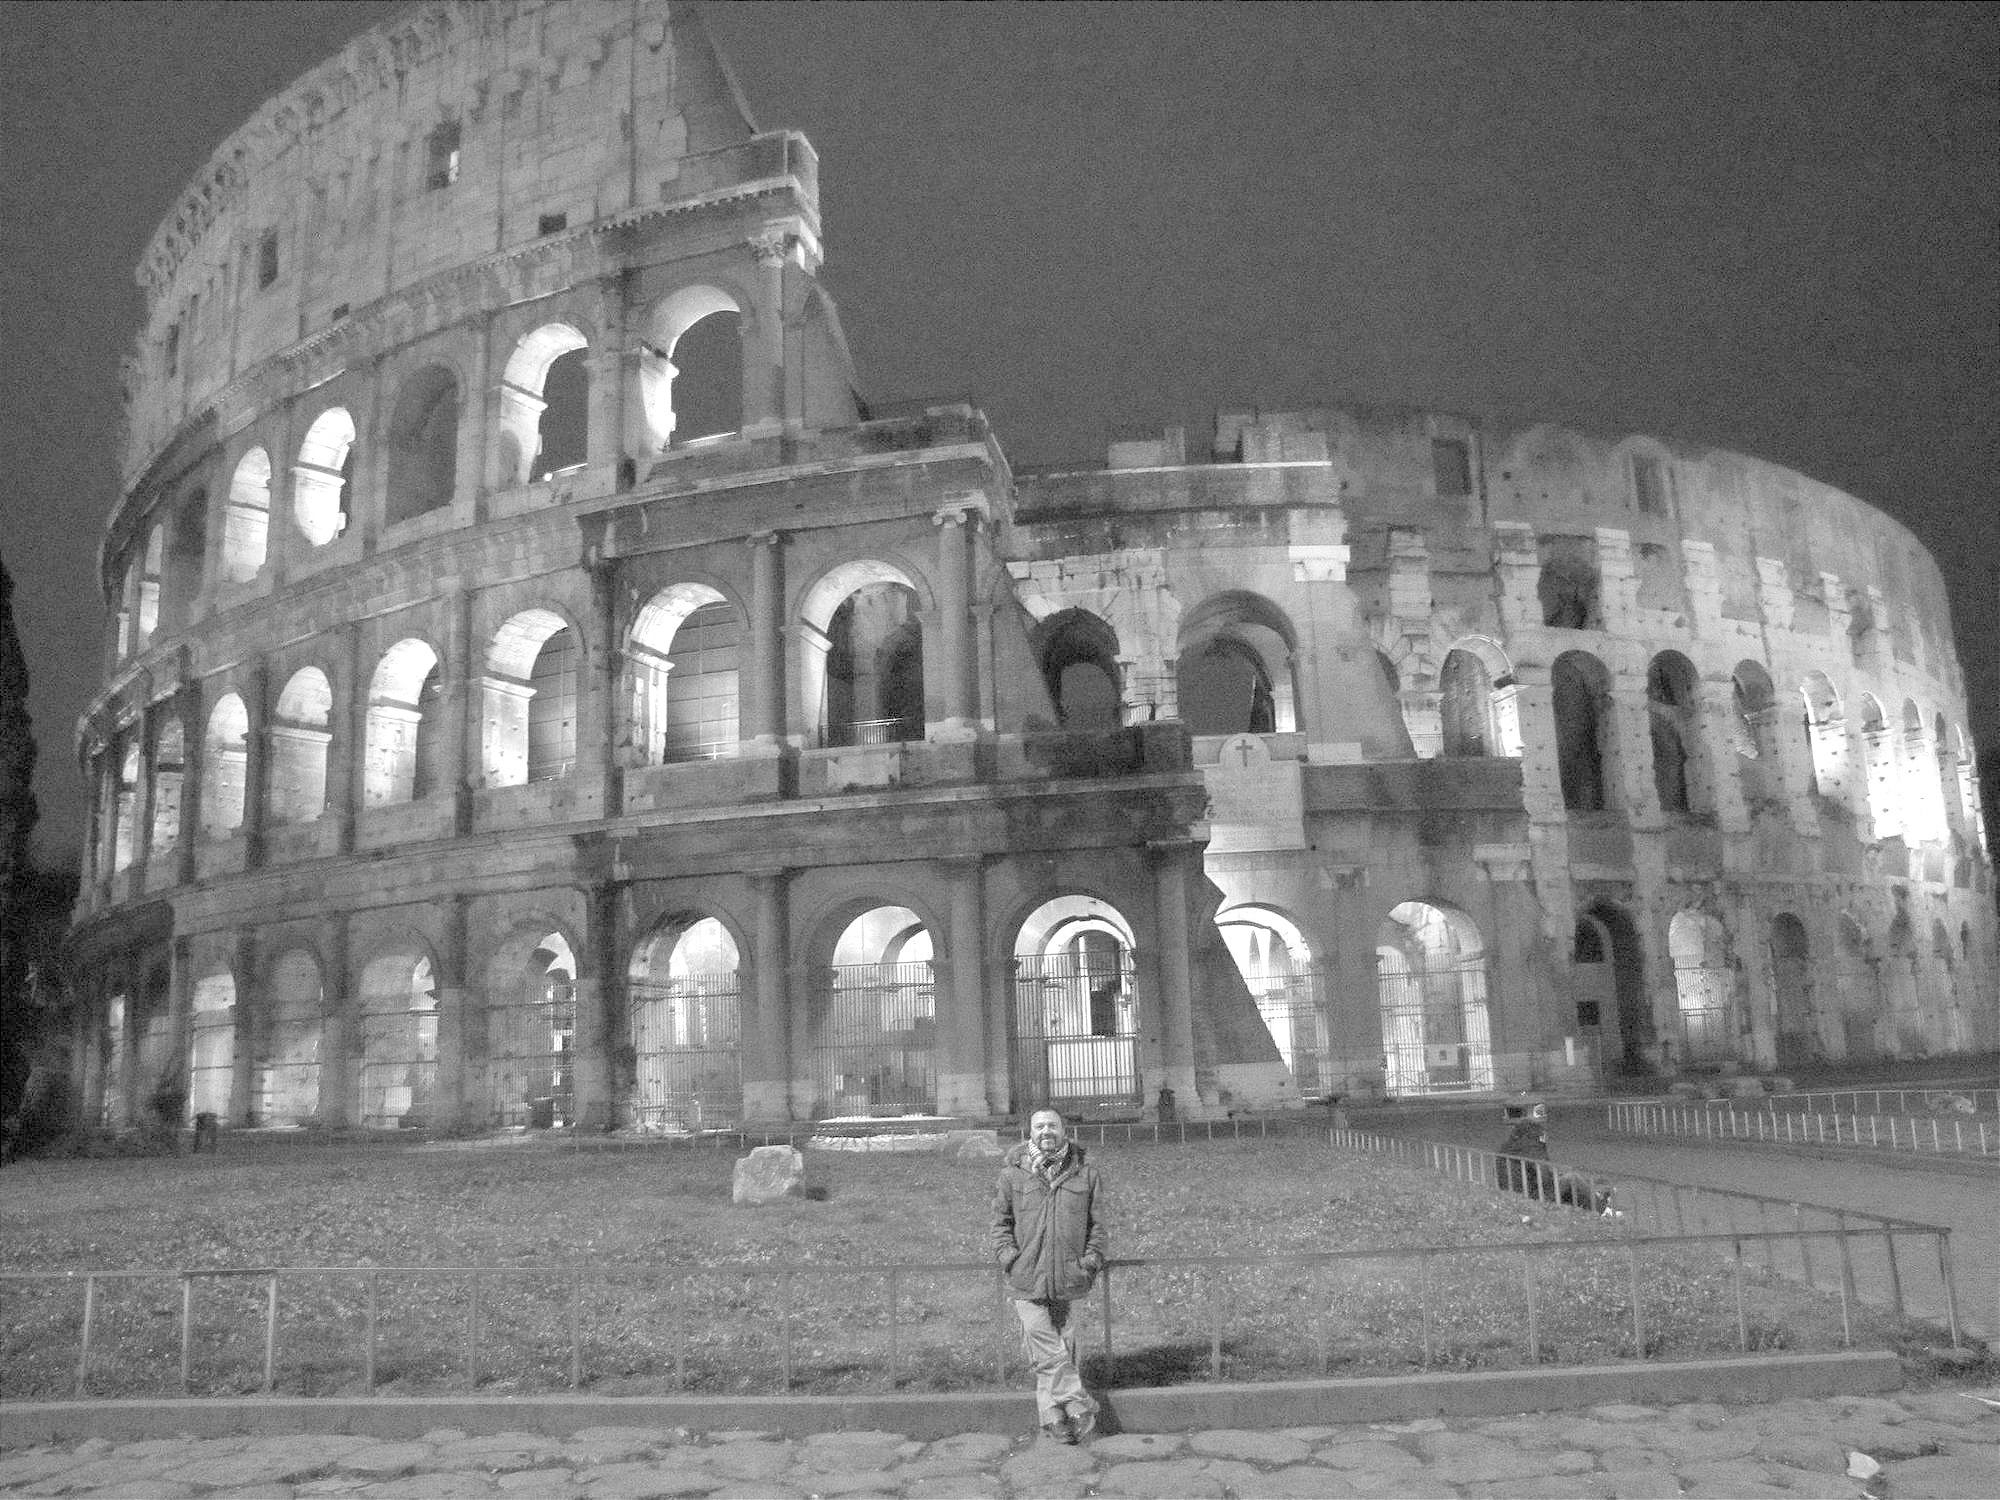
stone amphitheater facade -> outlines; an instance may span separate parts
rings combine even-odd
[[[1854,498],[1760,460],[1678,443],[1392,409],[1223,414],[1212,434],[1115,442],[1102,466],[1016,473],[980,412],[960,403],[872,412],[859,396],[822,260],[816,154],[800,134],[759,131],[697,20],[654,0],[450,2],[376,28],[270,101],[216,151],[143,257],[148,317],[125,375],[130,437],[100,571],[116,619],[78,749],[97,793],[74,943],[89,995],[74,1064],[88,1112],[115,1125],[159,1102],[245,1126],[698,1128],[851,1115],[1002,1116],[1053,1098],[1083,1113],[1209,1116],[1339,1094],[1593,1088],[1615,1075],[1995,1046],[1995,916],[1961,682],[1939,570],[1903,527]]]

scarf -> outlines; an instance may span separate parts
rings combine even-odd
[[[1070,1159],[1070,1143],[1066,1141],[1055,1153],[1046,1155],[1037,1148],[1031,1148],[1031,1170],[1052,1185]]]

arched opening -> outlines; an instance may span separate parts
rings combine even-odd
[[[149,858],[164,854],[178,846],[182,829],[182,806],[185,771],[185,733],[179,717],[167,717],[158,724],[155,735],[153,761],[152,821],[148,839]]]
[[[713,286],[694,286],[673,293],[654,310],[648,322],[650,336],[641,348],[640,385],[649,428],[656,451],[682,446],[699,438],[741,431],[743,407],[743,366],[740,307],[733,296]]]
[[[460,400],[457,378],[442,365],[430,365],[410,376],[401,387],[390,423],[385,521],[392,525],[450,505],[455,493]]]
[[[1904,828],[1901,788],[1897,771],[1894,731],[1888,725],[1880,703],[1871,695],[1864,693],[1860,701],[1865,790],[1873,837],[1878,840],[1901,836]]]
[[[311,546],[324,546],[339,536],[348,524],[349,487],[354,470],[356,427],[350,412],[336,406],[321,413],[310,426],[300,446],[298,460],[293,468],[293,502],[296,524]]]
[[[150,529],[141,560],[132,607],[135,630],[132,647],[135,652],[142,652],[149,647],[158,631],[161,584],[164,561],[164,527],[157,524]]]
[[[310,666],[293,674],[279,695],[269,731],[269,766],[267,816],[274,825],[296,825],[318,820],[326,806],[326,777],[332,692],[325,673]]]
[[[1852,913],[1841,913],[1838,922],[1838,949],[1834,992],[1839,998],[1841,1009],[1839,1017],[1843,1055],[1848,1061],[1871,1061],[1878,1057],[1877,1026],[1883,1013],[1881,962],[1862,924]]]
[[[925,722],[922,638],[917,596],[907,584],[886,581],[864,584],[841,600],[826,629],[825,700],[822,743],[831,746],[879,744],[922,739]]]
[[[1716,1063],[1736,1056],[1735,975],[1725,928],[1715,917],[1686,909],[1674,915],[1669,926],[1669,951],[1675,971],[1682,1062]]]
[[[1779,750],[1776,700],[1771,678],[1758,663],[1746,660],[1738,664],[1732,677],[1730,735],[1739,784],[1745,804],[1753,812],[1778,810],[1784,802],[1784,779]]]
[[[641,763],[659,764],[734,756],[739,743],[741,616],[717,590],[700,584],[676,584],[655,595],[636,618],[626,656],[632,675],[632,734]]]
[[[162,616],[174,627],[183,628],[190,622],[201,591],[206,558],[208,494],[198,489],[176,506],[168,539],[162,579]]]
[[[567,324],[551,322],[522,337],[507,361],[499,392],[499,482],[504,486],[542,480],[586,463],[588,434],[588,354],[585,336]]]
[[[1470,919],[1453,909],[1412,901],[1397,905],[1377,930],[1378,999],[1385,1066],[1385,1087],[1392,1095],[1427,1094],[1490,1089],[1493,1085],[1492,1052],[1486,1001],[1486,968],[1481,937]]]
[[[1088,611],[1072,607],[1036,624],[1030,642],[1060,725],[1073,732],[1088,733],[1116,730],[1124,724],[1116,634],[1108,623]]]
[[[486,995],[486,1062],[488,1103],[494,1123],[509,1127],[553,1128],[574,1123],[574,1064],[577,964],[572,946],[561,932],[519,933],[502,945],[489,967]]]
[[[1771,920],[1770,946],[1773,969],[1776,1063],[1780,1069],[1795,1067],[1823,1060],[1824,1054],[1813,997],[1809,938],[1803,923],[1792,913],[1780,913]]]
[[[435,708],[443,689],[435,650],[421,639],[407,638],[392,645],[379,662],[371,682],[367,710],[363,800],[368,807],[419,799],[441,786],[436,720],[426,720],[426,710]]]
[[[732,1128],[743,1118],[740,1043],[740,965],[738,945],[727,927],[715,918],[691,914],[663,921],[635,950],[630,967],[628,994],[636,1069],[634,1114],[641,1129],[679,1133]]]
[[[576,635],[561,615],[539,607],[513,615],[496,633],[487,653],[487,674],[483,687],[484,702],[482,759],[485,784],[496,788],[564,776],[574,767],[578,677]]]
[[[1609,901],[1593,902],[1576,923],[1572,954],[1572,981],[1577,1000],[1578,1024],[1583,1041],[1595,1052],[1601,1072],[1634,1075],[1652,1072],[1656,1033],[1645,986],[1643,952],[1634,922],[1625,910]]]
[[[1288,917],[1267,908],[1246,906],[1231,909],[1215,918],[1221,935],[1302,1097],[1330,1093],[1338,1087],[1341,1074],[1333,1062],[1330,972],[1317,962],[1302,932]]]
[[[1680,653],[1668,651],[1655,655],[1647,670],[1647,697],[1654,786],[1661,811],[1669,814],[1694,815],[1709,811],[1700,741],[1698,677],[1690,661]]]
[[[1014,939],[1014,997],[1012,1080],[1014,1108],[1025,1111],[1047,1105],[1067,1111],[1105,1104],[1138,1104],[1142,1098],[1137,1058],[1138,1022],[1135,944],[1130,924],[1114,906],[1093,896],[1069,895],[1046,901],[1026,918]]]
[[[1847,730],[1841,701],[1826,674],[1816,671],[1807,674],[1799,689],[1805,705],[1804,725],[1810,759],[1811,792],[1839,806],[1845,806],[1849,796],[1849,754]]]
[[[920,917],[906,906],[879,906],[856,915],[842,930],[831,951],[811,1015],[811,1055],[816,1087],[813,1114],[846,1117],[891,1116],[932,1111],[936,1100],[935,1045],[936,1000],[933,938]]]
[[[1447,653],[1440,672],[1441,754],[1447,757],[1484,757],[1500,753],[1493,711],[1493,686],[1484,663],[1468,650],[1454,649]]]
[[[203,834],[210,838],[223,838],[240,827],[246,810],[248,714],[240,696],[229,692],[218,700],[210,713],[204,738],[202,791],[199,803]]]
[[[1601,662],[1586,652],[1566,652],[1557,658],[1551,669],[1552,707],[1555,724],[1559,776],[1565,810],[1573,812],[1602,812],[1609,806],[1608,743],[1609,676]]]
[[[1905,837],[1912,842],[1942,842],[1945,836],[1945,809],[1938,796],[1939,786],[1936,768],[1936,749],[1930,742],[1924,718],[1914,701],[1906,699],[1902,709],[1901,757],[1905,814]]]
[[[121,737],[117,761],[117,781],[113,798],[112,871],[116,873],[128,869],[136,858],[140,843],[136,822],[139,784],[141,769],[141,753],[135,730]]]
[[[222,1119],[231,1118],[236,1030],[236,987],[233,975],[224,970],[203,975],[194,982],[191,999],[191,1028],[189,1116],[211,1113]]]
[[[1944,832],[1954,851],[1963,850],[1966,828],[1960,783],[1960,774],[1954,736],[1945,716],[1941,713],[1934,718],[1932,737],[1937,779],[1937,801],[1942,810]]]
[[[233,473],[225,509],[221,563],[224,578],[234,583],[253,579],[264,565],[267,555],[271,497],[272,464],[267,450],[255,446],[242,455]]]
[[[1182,626],[1176,674],[1178,715],[1192,734],[1287,733],[1295,730],[1294,642],[1289,620],[1267,600],[1244,593],[1229,593],[1213,597],[1191,612]]]
[[[1538,547],[1540,566],[1537,588],[1544,626],[1567,629],[1597,629],[1599,621],[1599,573],[1595,540],[1589,537],[1549,536],[1540,538]]]
[[[360,1038],[356,1118],[367,1129],[417,1128],[430,1124],[436,1103],[438,1048],[438,1003],[431,955],[420,945],[406,942],[373,956],[361,971]]]
[[[324,1006],[321,972],[316,958],[308,950],[293,948],[276,957],[269,972],[268,1022],[256,1080],[256,1122],[266,1125],[298,1125],[310,1121],[318,1111]]]

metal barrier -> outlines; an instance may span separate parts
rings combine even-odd
[[[81,1290],[83,1307],[73,1395],[84,1398],[107,1353],[100,1330],[107,1287],[164,1280],[178,1285],[178,1388],[194,1392],[198,1287],[243,1286],[260,1322],[261,1391],[275,1391],[285,1355],[281,1329],[312,1350],[294,1357],[321,1371],[355,1368],[363,1391],[378,1389],[384,1293],[428,1280],[460,1283],[462,1302],[439,1316],[459,1326],[452,1388],[476,1389],[497,1363],[496,1344],[505,1343],[518,1364],[522,1328],[495,1332],[482,1310],[508,1282],[528,1281],[528,1304],[558,1322],[567,1385],[582,1389],[589,1377],[585,1315],[600,1314],[615,1287],[639,1282],[650,1290],[641,1307],[617,1306],[618,1318],[654,1317],[675,1328],[674,1385],[690,1388],[695,1309],[705,1306],[701,1283],[776,1286],[776,1299],[730,1298],[719,1313],[739,1335],[760,1310],[770,1322],[769,1373],[778,1392],[794,1390],[802,1375],[799,1346],[805,1323],[847,1332],[847,1349],[813,1348],[823,1366],[836,1354],[859,1356],[863,1385],[893,1390],[922,1363],[936,1379],[940,1366],[917,1346],[925,1321],[910,1288],[928,1277],[955,1281],[990,1307],[982,1340],[993,1386],[1006,1385],[1014,1323],[999,1273],[984,1261],[847,1265],[733,1263],[691,1269],[654,1266],[301,1267],[0,1273],[0,1288],[36,1284]],[[1444,1361],[1473,1362],[1451,1339],[1468,1299],[1520,1341],[1516,1352],[1531,1366],[1561,1357],[1564,1330],[1586,1325],[1603,1335],[1606,1312],[1616,1317],[1618,1355],[1643,1359],[1666,1354],[1691,1314],[1645,1289],[1672,1279],[1667,1259],[1686,1249],[1722,1254],[1732,1267],[1734,1345],[1745,1353],[1756,1346],[1745,1283],[1760,1247],[1766,1270],[1782,1259],[1781,1246],[1825,1242],[1840,1258],[1840,1342],[1851,1346],[1858,1303],[1852,1249],[1860,1229],[1798,1225],[1774,1230],[1714,1230],[1600,1239],[1248,1255],[1122,1258],[1108,1265],[1086,1315],[1096,1326],[1093,1353],[1115,1369],[1118,1326],[1143,1319],[1134,1310],[1160,1305],[1135,1293],[1122,1314],[1115,1287],[1141,1276],[1162,1276],[1192,1292],[1171,1305],[1199,1307],[1202,1325],[1181,1347],[1206,1343],[1205,1361],[1191,1352],[1182,1375],[1226,1379],[1232,1306],[1248,1305],[1241,1288],[1276,1272],[1290,1288],[1321,1286],[1319,1301],[1281,1318],[1318,1356],[1298,1363],[1297,1374],[1329,1373],[1336,1328],[1367,1322],[1370,1341],[1405,1347],[1409,1363],[1427,1370]],[[313,1281],[359,1283],[359,1329],[339,1306],[317,1325],[305,1322]],[[801,1297],[804,1284],[868,1278],[885,1283],[879,1322],[852,1298]],[[1400,1323],[1379,1333],[1370,1318],[1336,1317],[1323,1283],[1344,1276],[1354,1297]],[[979,1361],[960,1345],[961,1358],[942,1375],[949,1389],[981,1384]],[[1949,1283],[1948,1232],[1896,1223],[1894,1233],[1933,1235]],[[1576,1287],[1593,1281],[1601,1306],[1578,1313]],[[1456,1288],[1460,1304],[1448,1321],[1438,1306],[1444,1287]],[[339,1358],[327,1353],[328,1338],[360,1347]],[[1728,1320],[1704,1296],[1701,1311],[1726,1327]],[[201,1347],[212,1352],[219,1334],[209,1325]],[[560,1290],[537,1303],[534,1283]],[[120,1368],[143,1363],[126,1350]],[[1492,1334],[1471,1347],[1490,1352]],[[1615,1282],[1615,1304],[1600,1300]]]
[[[1961,1115],[1916,1117],[1736,1109],[1727,1100],[1705,1105],[1670,1105],[1654,1103],[1615,1102],[1607,1106],[1606,1127],[1630,1133],[1669,1135],[1722,1140],[1760,1141],[1778,1144],[1821,1145],[1983,1157],[2000,1156],[2000,1124]]]
[[[1444,1142],[1398,1139],[1339,1129],[1330,1135],[1335,1146],[1390,1158],[1498,1191],[1520,1191],[1503,1176],[1514,1162],[1536,1170],[1527,1177],[1551,1187],[1566,1178],[1593,1197],[1609,1191],[1621,1234],[1636,1238],[1650,1226],[1671,1238],[1692,1237],[1761,1242],[1767,1271],[1813,1286],[1841,1292],[1844,1320],[1849,1299],[1868,1301],[1904,1317],[1909,1301],[1936,1307],[1956,1349],[1962,1345],[1949,1227],[1624,1173],[1598,1173],[1534,1162]],[[1816,1272],[1812,1248],[1814,1240],[1833,1239],[1839,1258],[1837,1281],[1823,1254]],[[1898,1239],[1930,1240],[1935,1256],[1909,1261],[1898,1250]]]
[[[1935,1085],[1900,1089],[1883,1088],[1805,1091],[1772,1095],[1752,1102],[1768,1110],[1837,1114],[1896,1114],[1904,1116],[1937,1114],[1992,1117],[2000,1114],[2000,1088]],[[1883,1101],[1894,1099],[1893,1107]],[[1869,1101],[1864,1110],[1861,1100]]]

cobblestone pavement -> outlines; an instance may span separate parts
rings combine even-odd
[[[833,1432],[790,1440],[770,1433],[597,1426],[559,1437],[517,1432],[474,1437],[443,1429],[406,1442],[324,1434],[196,1439],[191,1437],[0,1449],[0,1495],[118,1496],[118,1500],[341,1496],[434,1500],[494,1496],[557,1500],[644,1500],[648,1497],[901,1497],[905,1500],[972,1500],[976,1497],[1328,1497],[1438,1497],[1597,1497],[1651,1500],[1655,1497],[1871,1497],[1876,1500],[2000,1496],[2000,1415],[1964,1391],[1937,1390],[1886,1397],[1845,1397],[1752,1404],[1617,1405],[1512,1417],[1101,1437],[1070,1448],[1039,1437],[967,1434],[924,1443],[883,1431]],[[1849,1475],[1858,1452],[1881,1467],[1866,1480]]]

